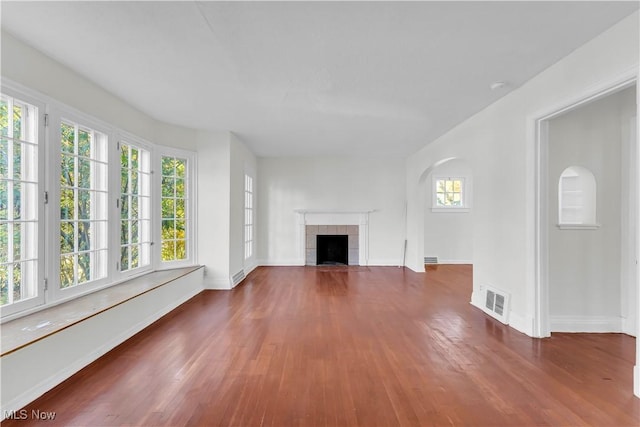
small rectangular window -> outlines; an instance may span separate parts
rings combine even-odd
[[[460,208],[464,207],[464,179],[460,178],[439,178],[435,180],[435,202],[434,207],[439,208]]]
[[[245,227],[244,237],[245,259],[250,258],[253,254],[253,179],[250,175],[245,175],[245,214],[244,229]]]
[[[184,260],[188,258],[188,237],[187,233],[188,227],[188,181],[187,160],[182,158],[167,156],[161,156],[161,209],[162,213],[161,234],[161,261],[166,262]]]
[[[38,293],[38,265],[39,261],[38,214],[39,201],[38,192],[38,109],[34,106],[3,94],[0,100],[0,305],[5,306],[36,297]]]
[[[60,180],[60,288],[68,288],[107,277],[108,243],[108,211],[107,204],[108,189],[107,138],[104,134],[74,122],[63,120],[60,126],[61,147],[60,158],[61,165]]]
[[[120,251],[120,271],[126,271],[149,265],[151,261],[151,167],[150,152],[135,145],[122,142],[120,146]]]

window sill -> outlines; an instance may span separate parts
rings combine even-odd
[[[431,211],[435,213],[467,213],[471,211],[469,210],[471,209],[462,207],[463,208],[452,207],[448,208],[438,207],[433,207],[432,206]]]
[[[203,267],[198,265],[189,267],[169,270],[156,271],[131,279],[121,283],[28,315],[3,323],[1,330],[1,355],[3,356],[47,337],[126,302],[185,276]]]
[[[561,230],[596,230],[600,228],[600,224],[557,224],[557,227]]]

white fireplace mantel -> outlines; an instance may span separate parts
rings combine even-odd
[[[364,266],[368,265],[368,244],[369,238],[368,231],[369,215],[376,210],[343,211],[330,210],[295,209],[294,211],[298,216],[297,226],[298,230],[298,255],[299,265],[305,265],[305,257],[306,225],[358,225],[359,239],[359,265]]]

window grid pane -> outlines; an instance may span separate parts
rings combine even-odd
[[[187,230],[188,182],[186,170],[187,166],[186,159],[163,156],[161,160],[162,175],[161,180],[161,204],[162,216],[161,239],[161,258],[162,262],[183,260],[188,258],[187,247]]]
[[[120,149],[121,169],[121,199],[121,242],[120,271],[126,271],[145,266],[150,264],[150,172],[150,153],[146,150],[128,143],[121,143]]]
[[[93,130],[68,121],[62,121],[60,129],[61,145],[60,204],[60,288],[67,288],[107,277],[107,256],[108,210],[107,206],[108,194],[107,175],[106,136]]]
[[[37,250],[38,246],[38,197],[37,108],[8,96],[1,95],[0,102],[0,305],[4,306],[37,296],[38,270]]]
[[[436,205],[443,207],[463,207],[463,183],[461,179],[438,179],[436,182]]]
[[[253,179],[250,175],[245,175],[245,210],[244,251],[245,259],[250,258],[253,254]]]

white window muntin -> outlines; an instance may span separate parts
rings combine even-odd
[[[470,191],[469,178],[464,176],[434,176],[432,180],[432,205],[431,212],[470,212]],[[446,187],[447,182],[451,183],[458,182],[460,187],[459,191],[449,191]],[[456,203],[456,200],[459,204],[446,204],[447,196],[451,196]],[[441,181],[445,183],[445,191],[441,191],[440,185]],[[443,195],[444,193],[445,202],[443,205]]]
[[[44,234],[44,202],[42,186],[44,171],[45,146],[44,141],[44,121],[45,105],[36,98],[19,89],[10,88],[3,81],[2,94],[3,102],[7,102],[7,113],[8,125],[7,134],[0,137],[2,148],[0,152],[7,157],[1,162],[7,167],[0,175],[0,186],[5,187],[6,200],[1,202],[5,205],[6,213],[0,220],[0,227],[5,228],[7,240],[3,253],[0,257],[0,266],[7,274],[7,304],[1,307],[2,317],[40,305],[44,302],[44,247],[42,243]],[[14,114],[9,114],[15,106],[21,107],[22,117],[19,134],[15,134]],[[17,267],[20,272],[20,279],[16,295],[14,292],[16,276]],[[19,193],[19,206],[15,203],[14,192]],[[14,160],[19,153],[20,164],[19,169]]]
[[[147,142],[130,134],[120,133],[118,147],[118,162],[120,173],[118,177],[118,187],[120,191],[120,199],[118,205],[119,231],[117,242],[114,242],[114,247],[119,247],[117,271],[125,276],[140,273],[151,269],[153,265],[152,247],[153,243],[153,229],[154,225],[152,211],[152,146]],[[122,161],[124,148],[130,156],[137,151],[138,155],[137,165],[130,163],[123,168]],[[125,174],[129,185],[124,189],[122,180]],[[132,190],[131,185],[133,181],[137,182],[136,188]],[[136,201],[137,211],[131,208]],[[136,255],[139,260],[135,262]],[[130,162],[131,157],[127,156]]]
[[[113,280],[111,261],[109,232],[113,223],[112,198],[113,186],[110,182],[113,144],[112,138],[113,130],[107,125],[70,109],[60,108],[51,111],[49,123],[50,151],[55,154],[49,156],[51,167],[50,179],[51,193],[49,208],[50,226],[47,233],[52,237],[49,262],[49,288],[55,300],[67,298],[88,292],[107,285]],[[75,141],[82,134],[89,134],[91,138],[90,151],[74,146],[72,153],[62,147],[62,125],[73,127]],[[90,165],[90,174],[88,178],[76,175],[75,182],[62,182],[62,163],[70,158],[73,162],[73,167],[76,174],[80,165]],[[89,200],[89,212],[81,213],[77,204],[71,212],[67,212],[61,202],[68,197],[72,192],[76,203],[88,194]],[[63,226],[73,225],[73,242],[63,248]],[[79,239],[80,226],[89,227],[89,240],[80,243]],[[62,277],[63,263],[73,266],[73,277]],[[84,276],[85,271],[80,264],[80,260],[89,266],[89,277]]]
[[[122,133],[138,144],[146,145],[151,153],[152,165],[155,165],[160,151],[173,153],[189,159],[190,168],[189,175],[190,182],[189,209],[189,259],[179,263],[174,262],[163,266],[159,261],[158,244],[152,245],[152,264],[147,271],[156,268],[170,268],[192,265],[197,261],[196,246],[196,237],[193,232],[196,222],[195,200],[196,188],[196,160],[194,152],[164,147],[146,142],[94,117],[31,89],[2,78],[2,92],[38,107],[38,156],[41,161],[37,164],[38,178],[38,246],[38,297],[0,308],[3,322],[43,309],[54,303],[56,304],[119,283],[122,279],[145,273],[141,269],[127,274],[118,272],[116,261],[120,255],[119,233],[109,233],[108,273],[106,278],[80,286],[62,290],[58,289],[59,278],[60,234],[60,138],[59,131],[62,118],[80,123],[86,128],[93,129],[108,136],[109,188],[114,190],[108,193],[108,222],[110,230],[116,230],[119,223],[119,210],[116,204],[119,197],[119,159],[115,141],[120,140]],[[152,235],[156,244],[159,228],[155,221],[157,214],[155,200],[159,200],[157,180],[152,178],[151,185]],[[48,113],[48,127],[45,127],[45,113]],[[44,204],[45,192],[50,203]],[[45,280],[48,280],[48,290],[45,291]]]
[[[254,194],[253,178],[249,174],[245,174],[245,205],[244,228],[244,254],[245,260],[250,258],[253,256],[254,246]]]
[[[152,212],[156,218],[162,218],[162,157],[173,157],[186,160],[185,175],[185,188],[184,192],[185,198],[185,245],[186,257],[183,259],[167,261],[162,261],[162,222],[155,226],[153,231],[154,239],[158,244],[154,245],[155,251],[154,256],[157,261],[157,268],[175,268],[194,264],[197,259],[196,246],[196,238],[194,234],[195,225],[197,220],[194,195],[197,194],[196,184],[197,168],[196,157],[193,152],[165,146],[156,146],[153,164],[154,170],[159,172],[154,173],[155,188]]]

